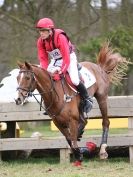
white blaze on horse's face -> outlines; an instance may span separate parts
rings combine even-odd
[[[17,78],[18,84],[18,94],[17,99],[15,99],[16,104],[18,105],[22,104],[20,105],[23,105],[28,102],[28,94],[25,88],[27,87],[24,87],[23,89],[23,85],[25,84],[23,84],[25,80],[25,74],[22,72],[20,72]]]
[[[18,85],[19,87],[21,83],[24,76],[24,73],[20,73],[20,80],[18,81]]]
[[[22,98],[24,98],[22,102],[22,106],[23,105],[28,102],[28,93],[25,93],[25,97]],[[21,85],[22,80],[23,82],[24,77],[24,73],[21,73],[20,78],[19,86],[20,85]]]

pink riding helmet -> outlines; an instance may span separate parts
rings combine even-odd
[[[54,28],[54,23],[52,19],[48,18],[44,18],[40,19],[37,23],[36,28],[39,28],[50,29]]]

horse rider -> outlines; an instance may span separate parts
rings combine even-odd
[[[79,76],[77,64],[77,59],[76,55],[74,51],[74,48],[67,35],[62,29],[56,29],[53,20],[49,18],[42,18],[37,22],[36,27],[38,29],[40,36],[37,41],[38,58],[40,63],[40,66],[46,70],[54,75],[54,74],[58,73],[59,75],[68,72],[72,82],[76,87],[83,101],[83,110],[86,114],[91,110],[93,102],[91,97],[89,96],[86,88],[82,82],[80,81]]]

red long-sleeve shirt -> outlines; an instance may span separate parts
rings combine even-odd
[[[70,63],[70,47],[72,47],[72,45],[70,41],[68,41],[67,37],[63,34],[60,33],[56,34],[56,30],[55,29],[55,34],[53,35],[57,35],[54,37],[56,38],[54,42],[56,47],[57,48],[59,49],[62,56],[63,62],[61,67],[61,71],[64,73],[66,72],[68,67]],[[38,58],[40,62],[41,67],[45,69],[47,69],[49,62],[48,52],[52,51],[54,50],[52,42],[52,37],[51,35],[48,39],[44,40],[43,41],[41,37],[40,37],[37,42],[38,56]]]

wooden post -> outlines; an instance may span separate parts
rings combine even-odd
[[[16,128],[16,122],[6,122],[7,124],[7,130],[1,133],[1,138],[15,138]],[[3,160],[7,160],[10,159],[15,158],[15,156],[16,152],[14,151],[5,151],[0,153],[2,154],[1,155]]]
[[[60,163],[64,164],[65,163],[70,163],[70,151],[67,147],[67,149],[60,149]]]
[[[128,124],[129,134],[133,136],[133,117],[128,117]],[[130,163],[133,163],[133,145],[131,146],[129,146],[129,153]]]

